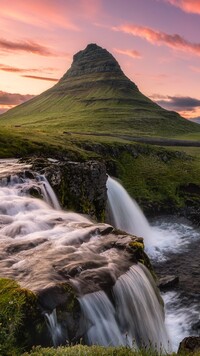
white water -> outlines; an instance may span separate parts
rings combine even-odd
[[[187,220],[179,218],[161,218],[156,220],[150,225],[135,201],[131,198],[123,187],[116,181],[109,177],[107,182],[108,194],[108,202],[111,221],[115,227],[130,233],[144,237],[145,249],[152,260],[158,262],[167,260],[170,256],[170,252],[177,253],[183,252],[187,253],[187,247],[192,241],[196,241],[200,239],[200,234],[199,229],[194,229]],[[173,350],[176,351],[181,340],[186,336],[197,333],[191,330],[192,323],[199,321],[199,306],[195,302],[187,308],[181,306],[181,297],[176,293],[171,291],[162,294],[165,303],[166,315],[166,325],[172,344]]]
[[[110,223],[117,228],[128,233],[138,236],[144,237],[146,246],[151,246],[151,237],[152,235],[151,228],[146,218],[138,205],[129,195],[122,185],[115,180],[108,176],[107,183],[108,207],[110,218]]]
[[[165,305],[166,315],[166,322],[165,322],[172,344],[173,351],[177,351],[179,344],[185,337],[193,335],[197,335],[197,332],[191,329],[191,325],[199,321],[199,305],[196,303],[192,303],[192,305],[184,306],[180,306],[180,302],[182,299],[178,292],[173,291],[169,291],[165,293],[162,293],[162,297],[164,301]]]
[[[33,179],[15,175],[7,179],[2,179],[0,187],[0,252],[1,256],[0,265],[0,276],[16,279],[22,287],[28,288],[34,291],[39,291],[67,281],[73,286],[77,292],[85,322],[84,336],[89,344],[96,343],[103,345],[132,345],[133,338],[138,346],[150,343],[156,347],[169,344],[162,316],[162,308],[155,290],[155,286],[148,273],[143,267],[138,265],[131,267],[132,263],[130,253],[125,248],[132,238],[124,236],[120,237],[120,248],[118,247],[119,237],[111,233],[111,227],[106,224],[94,224],[89,219],[77,214],[60,210],[59,205],[53,192],[45,178],[34,175]],[[52,313],[46,312],[47,323],[54,345],[58,345],[63,336],[66,341],[67,335],[62,336],[62,326],[56,315],[56,310],[52,310]],[[29,193],[32,187],[41,193],[45,201],[31,197]],[[112,297],[108,298],[103,289],[109,290]],[[142,335],[137,335],[139,329]]]
[[[112,223],[114,227],[137,236],[144,237],[145,249],[150,257],[155,260],[159,261],[167,259],[167,255],[172,251],[177,253],[182,251],[184,247],[190,243],[192,237],[193,241],[199,238],[199,230],[195,230],[185,219],[172,218],[163,220],[163,219],[156,220],[150,225],[144,214],[134,199],[132,199],[120,183],[108,176],[107,185],[108,203],[110,218],[110,223]]]
[[[45,313],[45,316],[47,321],[47,325],[52,338],[53,344],[55,347],[61,344],[62,338],[63,338],[62,331],[61,327],[58,322],[57,319],[56,309],[53,309],[52,313]],[[66,338],[67,340],[67,337]]]
[[[169,338],[164,323],[164,315],[156,293],[154,283],[147,269],[143,266],[138,264],[131,267],[129,271],[124,274],[120,277],[112,288],[112,292],[114,300],[114,306],[110,301],[105,292],[101,291],[85,295],[79,299],[84,316],[85,328],[87,332],[88,345],[97,344],[108,346],[118,346],[122,345],[135,348],[142,347],[151,347],[159,351],[170,351],[170,345]]]

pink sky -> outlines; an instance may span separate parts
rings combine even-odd
[[[200,117],[200,0],[39,0],[0,0],[0,113],[12,107],[51,87],[67,70],[71,65],[73,54],[83,49],[90,43],[96,43],[111,52],[118,61],[125,74],[134,81],[141,91],[167,109],[177,111],[187,118]]]

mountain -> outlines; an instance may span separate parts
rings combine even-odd
[[[41,94],[1,115],[0,125],[11,127],[21,127],[28,129],[42,130],[52,132],[61,132],[65,131],[82,132],[115,133],[125,133],[131,135],[157,135],[166,136],[186,133],[200,131],[200,127],[193,123],[180,117],[177,113],[165,110],[145,96],[140,92],[135,84],[125,76],[118,63],[112,55],[107,50],[102,48],[95,44],[89,44],[85,49],[74,55],[71,67],[64,75],[56,85]]]

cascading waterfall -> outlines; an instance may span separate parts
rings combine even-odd
[[[60,345],[62,341],[63,338],[62,331],[61,327],[58,322],[57,319],[56,309],[52,309],[54,310],[50,313],[45,313],[45,317],[47,321],[47,325],[52,338],[53,344],[55,347]],[[65,336],[67,336],[66,334]],[[67,340],[67,337],[66,338]]]
[[[108,176],[107,183],[108,206],[109,218],[111,224],[117,228],[128,233],[135,234],[133,235],[144,237],[146,247],[151,246],[151,241],[152,233],[151,228],[147,220],[142,211],[136,202],[131,198],[127,192],[122,186],[122,185],[112,178]]]
[[[164,323],[164,316],[163,311],[159,302],[159,297],[156,293],[155,284],[147,269],[143,266],[139,264],[130,267],[130,270],[121,276],[112,288],[113,305],[105,293],[101,291],[85,295],[79,299],[83,313],[86,332],[86,337],[89,345],[96,344],[107,346],[117,346],[122,345],[135,348],[142,347],[152,348],[158,351],[169,351],[170,347],[169,338]]]
[[[46,179],[33,174],[33,178],[27,178],[22,175],[7,179],[2,179],[0,186],[0,252],[1,256],[0,265],[0,275],[3,277],[16,279],[23,288],[28,288],[35,292],[50,288],[67,281],[74,289],[78,297],[82,315],[82,333],[85,342],[89,344],[111,345],[116,346],[121,345],[139,347],[144,344],[149,345],[157,349],[167,349],[168,338],[163,319],[162,309],[155,285],[147,270],[139,264],[134,266],[130,254],[125,247],[134,239],[126,234],[122,236],[111,234],[112,226],[105,224],[95,224],[88,219],[78,214],[59,210],[59,204]],[[44,310],[54,345],[57,345],[68,338],[68,334],[63,335],[62,322],[57,319],[56,309],[52,307],[52,312]],[[30,188],[38,189],[46,202],[29,196]]]

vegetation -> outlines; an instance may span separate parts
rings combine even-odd
[[[34,348],[29,354],[27,353],[22,356],[32,355],[33,356],[95,356],[151,356],[157,356],[161,354],[149,349],[143,349],[135,351],[125,347],[118,347],[116,348],[112,347],[90,346],[77,345],[70,347],[58,347],[57,349],[49,348],[42,348],[38,347]],[[200,356],[200,351],[195,351],[197,352],[192,353],[193,356]],[[168,356],[173,356],[177,355],[176,353],[164,354]],[[187,353],[180,353],[179,356],[183,356],[187,355]]]
[[[17,345],[17,334],[20,327],[22,323],[23,317],[23,309],[25,302],[25,296],[20,289],[17,283],[11,280],[1,278],[0,281],[0,355],[14,355],[19,354],[20,351]]]

